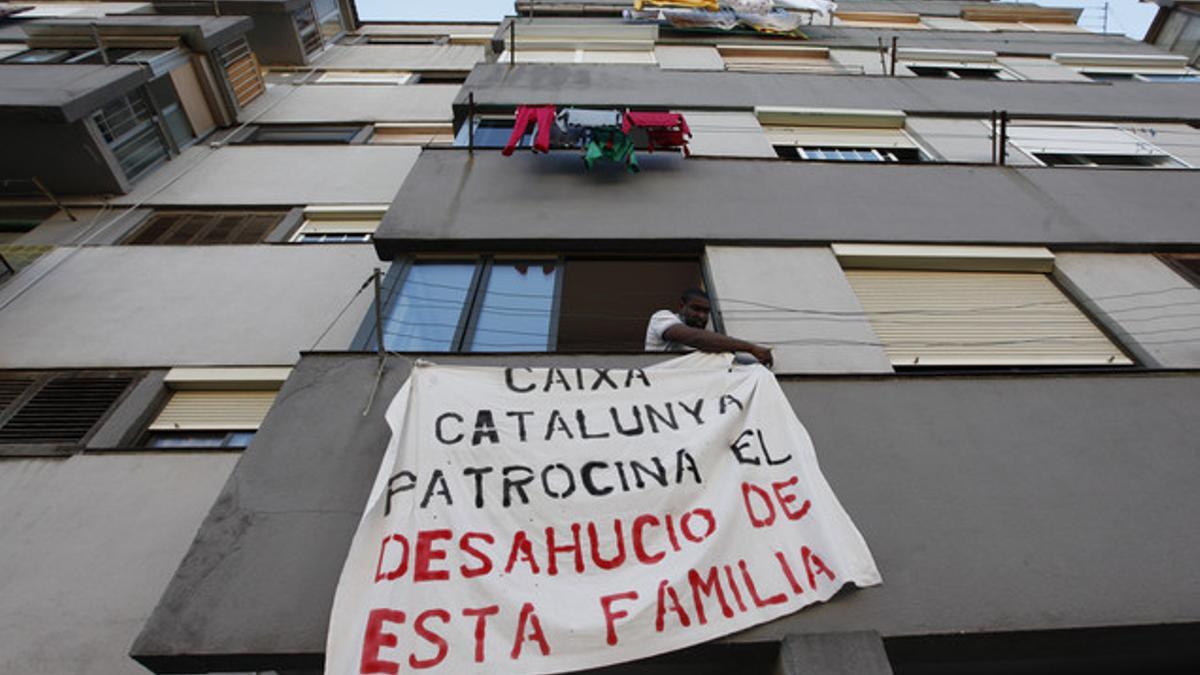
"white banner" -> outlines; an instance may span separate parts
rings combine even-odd
[[[386,413],[393,434],[339,581],[327,643],[326,674],[389,673],[428,670],[452,673],[557,672],[611,664],[670,651],[723,636],[830,598],[847,582],[867,587],[881,580],[866,544],[822,477],[811,441],[770,372],[761,366],[731,368],[727,357],[694,353],[646,370],[449,367],[418,363]]]

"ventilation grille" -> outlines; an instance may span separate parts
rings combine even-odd
[[[284,212],[161,212],[151,217],[148,223],[124,243],[132,245],[193,245],[248,244],[260,243],[270,231],[280,223],[285,216]]]
[[[130,384],[132,378],[104,376],[72,376],[55,377],[45,384],[0,427],[0,443],[32,443],[77,444],[86,437]]]

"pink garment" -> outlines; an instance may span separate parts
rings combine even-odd
[[[536,124],[536,134],[532,143],[532,151],[537,152],[548,152],[550,148],[550,139],[551,129],[554,125],[556,109],[554,105],[544,105],[532,106],[522,105],[517,107],[513,130],[507,143],[501,152],[505,156],[510,156],[524,135],[531,124]]]
[[[653,152],[656,145],[662,148],[682,148],[684,156],[690,155],[687,138],[693,136],[682,114],[669,112],[627,111],[624,116],[623,131],[627,134],[633,126],[646,129],[649,142],[649,151]]]

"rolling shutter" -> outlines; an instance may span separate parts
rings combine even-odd
[[[77,444],[83,441],[126,389],[132,380],[130,376],[78,375],[57,375],[46,379],[33,395],[14,411],[9,411],[7,420],[0,426],[0,443],[41,444]],[[19,379],[4,380],[0,388],[0,397],[7,399],[10,407],[31,386],[37,386],[32,379]]]
[[[853,269],[844,271],[893,365],[1131,365],[1131,361],[1053,284],[1048,275],[1025,273]]]
[[[173,393],[169,401],[148,429],[154,431],[253,430],[257,430],[273,403],[277,391],[237,390],[220,391],[198,390],[181,390]]]
[[[1008,140],[1027,153],[1038,154],[1126,155],[1145,155],[1160,156],[1166,154],[1154,145],[1118,128],[1094,127],[1090,128],[1053,125],[1008,125]]]
[[[800,126],[776,126],[768,125],[763,127],[771,145],[779,145],[801,147],[874,148],[916,148],[915,143],[900,129]]]
[[[216,52],[230,89],[239,108],[243,108],[249,103],[265,92],[265,83],[256,57],[245,38],[241,38],[220,49]]]

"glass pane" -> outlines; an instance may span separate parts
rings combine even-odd
[[[553,262],[540,263],[495,264],[491,271],[481,310],[477,319],[468,348],[475,352],[516,351],[546,351],[548,347],[557,270]]]
[[[403,282],[402,288],[394,294],[385,314],[383,330],[385,350],[394,351],[444,352],[452,350],[455,333],[464,308],[476,265],[472,262],[456,263],[420,263],[412,266]]]
[[[149,436],[146,443],[146,447],[165,448],[188,448],[211,447],[221,447],[225,445],[226,431],[214,431],[212,432],[170,432],[154,433]]]

